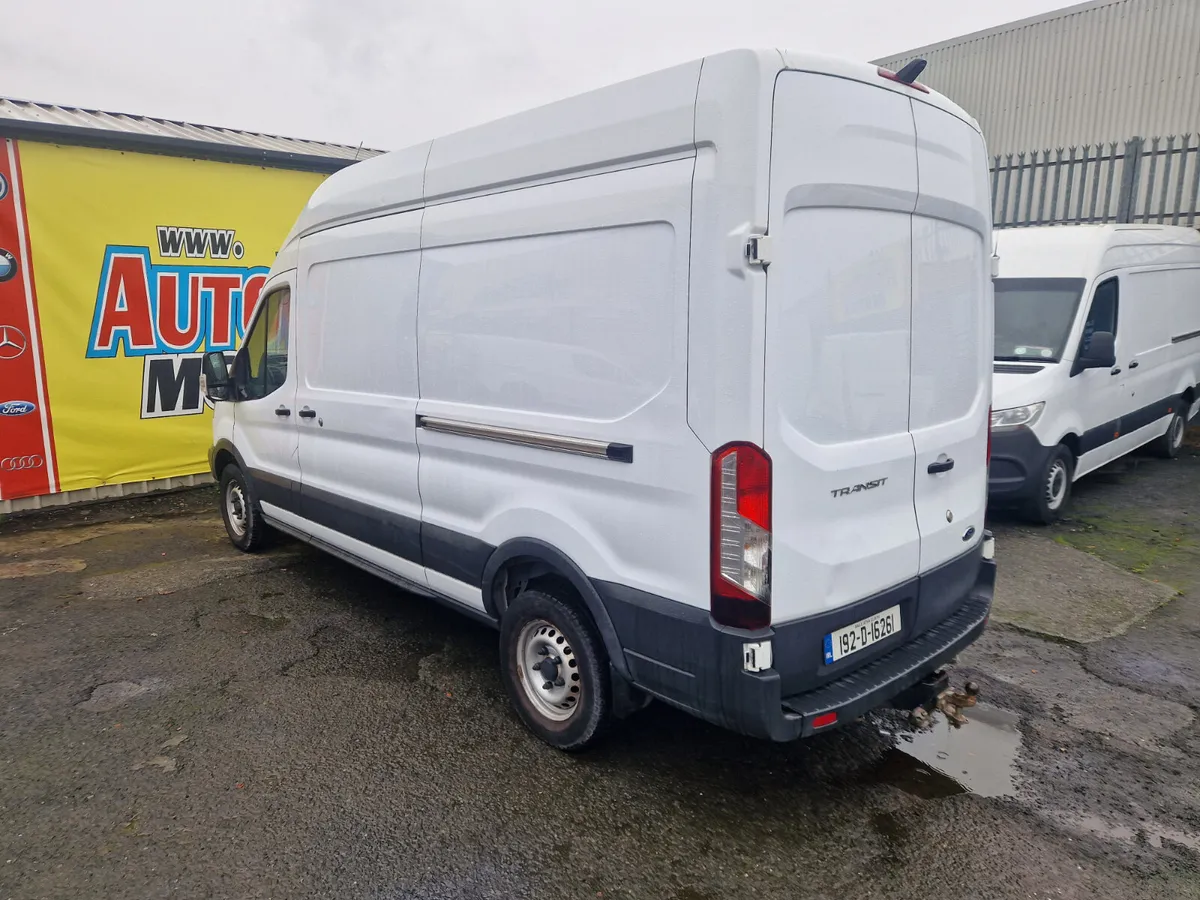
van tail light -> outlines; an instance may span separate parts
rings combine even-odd
[[[770,595],[772,478],[770,458],[760,448],[748,443],[728,444],[714,453],[712,459],[711,504],[711,613],[717,624],[751,630],[768,628],[771,618]]]

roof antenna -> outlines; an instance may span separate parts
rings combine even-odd
[[[896,80],[907,85],[912,85],[923,72],[927,66],[927,60],[923,58],[917,58],[908,63],[896,73]]]

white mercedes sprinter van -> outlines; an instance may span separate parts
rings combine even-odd
[[[356,164],[317,189],[280,252],[230,372],[219,353],[206,358],[206,390],[216,402],[211,460],[231,541],[253,551],[269,526],[310,542],[416,593],[429,595],[499,629],[503,678],[520,717],[543,739],[564,750],[586,747],[610,721],[655,698],[749,735],[785,741],[841,725],[884,703],[924,703],[946,683],[943,667],[982,632],[990,611],[994,566],[984,529],[992,346],[991,229],[986,150],[976,123],[945,98],[878,68],[771,50],[724,53]]]
[[[1055,521],[1067,505],[1073,481],[1148,443],[1161,455],[1174,458],[1182,446],[1186,426],[1197,410],[1197,386],[1200,382],[1200,233],[1184,227],[1145,225],[1077,226],[1017,228],[997,233],[1001,277],[995,281],[996,298],[993,434],[994,446],[988,487],[995,504],[1021,506],[1034,521]]]

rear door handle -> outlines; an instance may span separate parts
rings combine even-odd
[[[276,408],[275,413],[278,416],[286,417],[291,415],[291,410],[286,407],[282,405]]]
[[[306,406],[300,410],[299,415],[302,418],[310,419],[315,418],[317,414],[315,410],[313,410]]]
[[[955,464],[953,459],[949,458],[944,460],[940,460],[929,464],[927,470],[928,474],[938,474],[947,472],[953,469]]]
[[[1111,370],[1110,374],[1114,376],[1121,374],[1122,370],[1121,367],[1115,367]]]
[[[1133,361],[1129,364],[1129,368],[1132,369],[1138,368],[1140,364],[1136,359],[1135,361]]]

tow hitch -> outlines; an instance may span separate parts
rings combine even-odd
[[[933,674],[898,698],[894,703],[897,708],[908,711],[910,725],[918,731],[932,727],[934,712],[941,711],[952,726],[961,727],[969,721],[962,711],[975,706],[980,689],[977,683],[968,681],[961,690],[951,686],[948,673],[944,670]]]
[[[932,727],[932,712],[936,710],[943,713],[949,723],[955,727],[961,727],[970,721],[961,711],[976,705],[979,687],[975,682],[967,682],[962,690],[948,688],[938,693],[929,705],[919,705],[910,712],[910,721],[914,728],[921,730]]]

